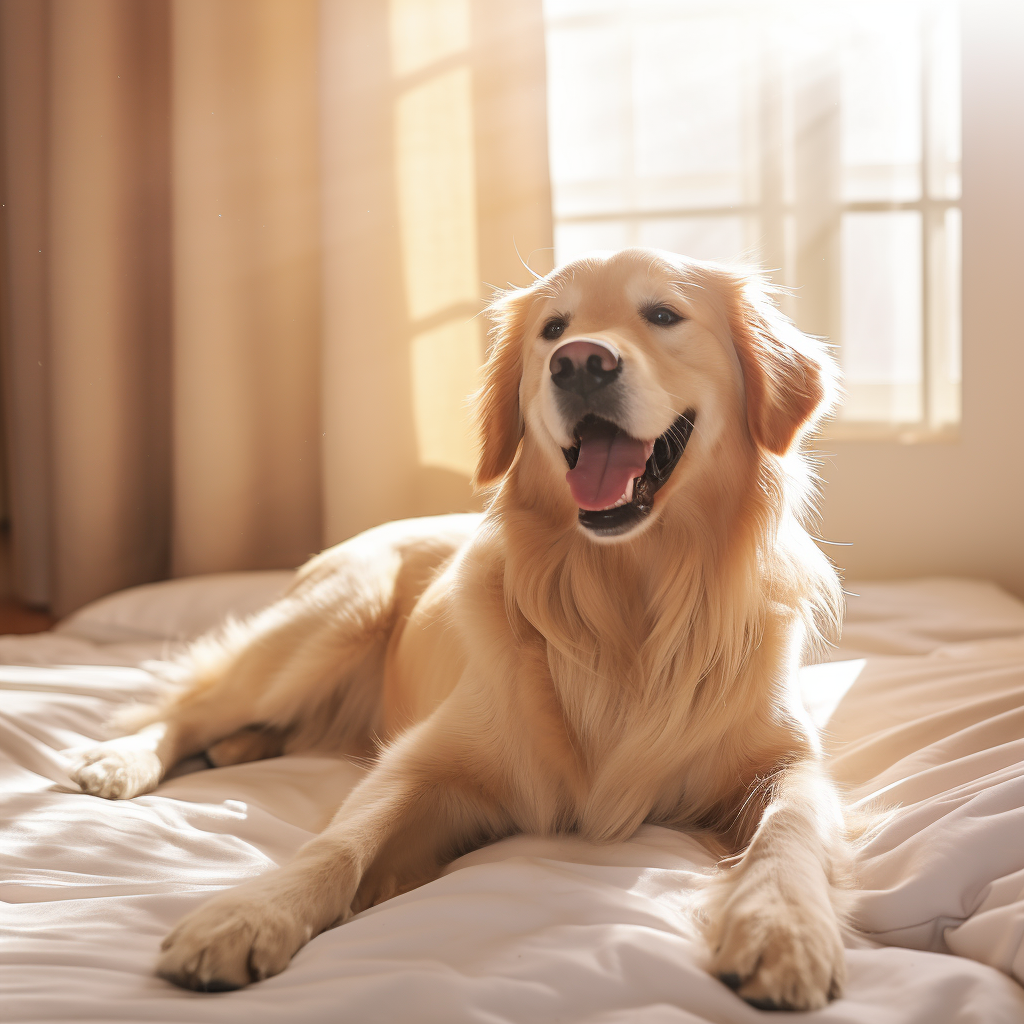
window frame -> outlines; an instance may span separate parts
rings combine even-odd
[[[963,318],[960,310],[962,229],[955,240],[941,238],[949,222],[948,212],[962,210],[962,186],[954,195],[939,196],[933,182],[932,90],[936,9],[923,3],[919,25],[921,45],[919,197],[901,200],[850,200],[840,195],[840,74],[837,68],[828,87],[835,89],[834,124],[826,133],[834,142],[835,197],[827,205],[828,243],[833,251],[825,262],[828,279],[817,283],[827,305],[828,329],[820,332],[833,340],[841,362],[840,300],[842,268],[839,250],[844,215],[916,213],[920,219],[921,293],[920,418],[906,421],[832,418],[823,429],[822,438],[840,440],[882,440],[908,443],[957,440],[960,431],[962,378],[939,368],[950,365],[953,345],[958,363]],[[738,176],[756,175],[758,201],[718,204],[672,204],[647,208],[638,204],[594,212],[560,212],[558,182],[552,181],[552,215],[555,234],[564,226],[615,223],[624,224],[629,244],[638,244],[639,226],[646,221],[721,218],[741,219],[747,235],[757,237],[760,261],[780,289],[780,305],[791,317],[797,310],[792,291],[803,284],[793,266],[796,248],[786,237],[799,212],[792,167],[783,166],[794,159],[795,142],[786,139],[783,75],[773,61],[769,46],[758,47],[760,60],[743,93],[743,125],[745,154]],[[657,9],[623,5],[598,11],[545,16],[545,31],[616,26],[627,36],[637,23],[657,19]],[[637,195],[635,145],[629,141],[625,172],[613,179],[626,197]],[[633,47],[628,42],[624,47],[624,79],[629,90],[628,129],[632,134],[632,115],[636,108],[633,90]],[[956,275],[942,282],[954,243]],[[958,6],[954,3],[945,13],[953,12],[960,41]],[[678,9],[668,8],[674,21],[679,18]],[[940,300],[949,314],[943,323]],[[742,10],[743,3],[722,6]]]

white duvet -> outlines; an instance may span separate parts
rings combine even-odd
[[[160,940],[178,918],[213,892],[285,860],[324,823],[360,773],[338,759],[295,757],[179,774],[150,795],[119,803],[83,796],[69,782],[62,750],[103,737],[105,720],[125,702],[147,699],[158,687],[140,663],[166,656],[175,641],[198,634],[228,611],[250,612],[275,596],[288,574],[250,573],[157,584],[100,601],[47,635],[0,638],[0,796],[2,807],[0,1021],[197,1021],[512,1022],[745,1022],[765,1017],[706,974],[688,903],[698,877],[712,867],[701,847],[681,834],[646,826],[629,842],[600,848],[572,839],[513,838],[463,857],[435,882],[365,912],[310,942],[283,974],[239,992],[205,995],[178,990],[150,973]],[[849,985],[845,997],[802,1019],[889,1024],[956,1021],[1024,1022],[1024,755],[1024,605],[989,584],[939,580],[856,587],[838,660],[802,670],[806,701],[825,732],[836,776],[857,800],[881,793],[901,809],[864,852],[856,916],[861,934],[848,940]]]

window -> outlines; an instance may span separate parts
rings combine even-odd
[[[960,419],[960,148],[959,25],[955,3],[942,0],[896,0],[823,3],[818,0],[632,0],[545,0],[548,59],[549,135],[557,262],[589,250],[633,245],[654,246],[709,260],[742,258],[760,262],[784,290],[780,304],[803,330],[830,338],[843,368],[847,400],[830,431],[834,436],[919,438],[950,435]]]

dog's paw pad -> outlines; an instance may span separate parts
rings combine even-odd
[[[211,979],[197,985],[195,990],[207,993],[219,993],[239,990],[242,986],[230,982],[219,979]]]
[[[784,1005],[777,1003],[772,999],[767,997],[744,997],[745,1002],[757,1009],[764,1011],[784,1011],[791,1008]]]

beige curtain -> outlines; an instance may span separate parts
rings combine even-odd
[[[15,595],[61,615],[106,592],[171,575],[296,565],[314,551],[387,519],[471,507],[473,445],[465,405],[486,345],[480,310],[490,287],[528,280],[517,252],[542,273],[551,266],[551,228],[546,146],[543,32],[537,0],[0,0],[3,106],[3,383]]]

